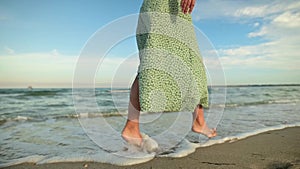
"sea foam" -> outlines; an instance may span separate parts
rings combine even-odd
[[[131,146],[127,144],[123,144],[123,148],[116,152],[109,153],[105,151],[98,151],[97,153],[88,155],[89,154],[73,154],[66,156],[54,156],[50,157],[38,155],[35,155],[17,159],[12,160],[9,162],[0,164],[0,167],[5,167],[25,163],[45,164],[47,163],[70,162],[93,162],[108,163],[121,166],[125,166],[137,164],[146,162],[151,160],[155,157],[170,157],[177,158],[186,156],[194,152],[197,148],[202,147],[212,146],[216,144],[219,144],[227,142],[234,142],[252,136],[265,132],[270,131],[283,129],[289,127],[295,127],[300,126],[300,122],[295,124],[283,125],[270,127],[262,129],[254,130],[256,131],[235,135],[237,136],[230,136],[219,139],[213,140],[212,139],[208,141],[204,144],[198,143],[192,143],[185,139],[170,152],[165,154],[157,154],[155,151],[160,147],[156,147],[157,145],[156,141],[147,135],[143,134],[143,138],[146,139],[151,140],[146,143],[145,147],[139,148],[135,146]]]

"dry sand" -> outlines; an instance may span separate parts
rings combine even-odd
[[[266,132],[264,133],[231,143],[226,143],[203,148],[198,148],[195,153],[191,154],[186,157],[180,158],[156,158],[146,163],[123,167],[106,164],[89,162],[60,163],[37,165],[28,163],[9,167],[6,168],[17,169],[83,169],[81,168],[94,169],[115,168],[117,169],[134,168],[152,169],[161,168],[165,169],[186,168],[197,168],[208,169],[212,168],[233,169],[288,169],[300,169],[300,127],[293,127],[280,130]]]

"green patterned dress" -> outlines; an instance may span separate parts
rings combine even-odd
[[[142,7],[141,7],[136,35],[139,52],[140,64],[138,70],[139,94],[140,107],[142,112],[164,112],[193,111],[197,104],[200,104],[204,107],[208,107],[208,94],[205,67],[202,61],[192,21],[191,15],[182,13],[180,5],[180,0],[144,0]]]

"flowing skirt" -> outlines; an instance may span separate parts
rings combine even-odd
[[[190,14],[185,14],[181,11],[180,0],[144,0],[143,4],[140,10],[136,36],[139,53],[140,64],[138,70],[139,94],[140,107],[142,112],[162,112],[193,111],[197,104],[200,104],[204,107],[208,107],[208,95],[206,74],[204,65],[200,54],[191,16]]]

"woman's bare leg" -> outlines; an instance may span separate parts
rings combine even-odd
[[[213,137],[217,136],[216,129],[211,129],[207,126],[204,117],[204,113],[203,108],[200,104],[198,105],[197,105],[194,111],[193,116],[193,120],[192,131],[202,134],[210,138]]]
[[[139,89],[137,75],[132,85],[130,93],[130,100],[128,108],[128,118],[126,123],[122,132],[122,135],[123,139],[132,144],[140,146],[142,142],[142,138],[139,127],[140,106],[139,101]]]

